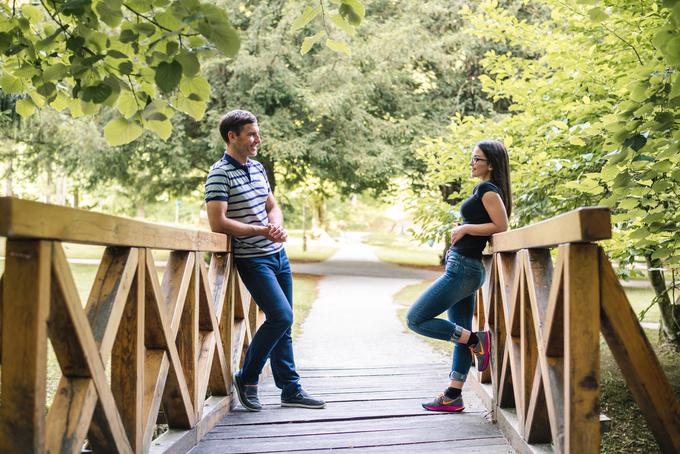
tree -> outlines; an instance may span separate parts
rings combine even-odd
[[[0,58],[2,70],[0,86],[6,94],[27,93],[27,97],[17,102],[16,109],[21,116],[28,117],[38,108],[50,106],[59,111],[68,109],[73,117],[96,113],[104,106],[115,108],[119,114],[108,123],[104,131],[108,142],[115,145],[129,142],[140,136],[144,128],[167,140],[171,132],[170,120],[176,112],[184,112],[196,118],[202,117],[209,91],[201,74],[199,57],[216,49],[227,56],[234,56],[239,49],[239,39],[224,10],[211,4],[188,0],[44,0],[39,5],[10,3],[0,3]]]
[[[663,334],[680,346],[680,302],[670,302],[663,279],[656,275],[659,267],[676,268],[680,262],[680,239],[677,234],[680,217],[679,137],[674,127],[680,115],[680,86],[678,76],[680,60],[680,9],[671,7],[679,2],[669,1],[664,8],[651,1],[633,4],[621,1],[566,3],[556,0],[528,2],[548,11],[551,19],[538,22],[520,20],[495,1],[484,1],[475,12],[468,9],[463,12],[470,22],[470,34],[508,44],[511,51],[503,54],[490,52],[482,62],[487,74],[480,77],[486,92],[497,102],[505,102],[510,106],[508,114],[485,116],[459,116],[454,119],[448,136],[430,140],[420,152],[430,158],[430,175],[436,183],[460,176],[461,170],[435,169],[433,163],[448,160],[463,168],[467,156],[457,152],[462,143],[467,153],[478,138],[499,138],[510,146],[516,202],[513,224],[520,225],[582,205],[605,204],[612,208],[616,239],[608,248],[622,262],[631,263],[639,256],[647,261],[661,307]]]

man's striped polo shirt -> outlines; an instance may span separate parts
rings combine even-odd
[[[265,170],[261,163],[250,159],[243,165],[226,153],[222,159],[213,164],[206,181],[205,188],[205,201],[218,200],[228,202],[227,218],[239,221],[248,224],[265,226],[269,223],[265,206],[270,190]],[[235,257],[244,258],[266,256],[280,251],[284,246],[280,243],[272,242],[264,236],[232,236],[232,246]]]

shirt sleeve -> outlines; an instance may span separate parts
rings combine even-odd
[[[229,188],[230,190],[229,180],[225,172],[218,168],[213,168],[210,172],[206,180],[205,187],[205,201],[207,202],[213,200],[228,201],[229,197]]]
[[[485,193],[490,192],[494,192],[500,194],[500,191],[498,187],[494,184],[489,181],[486,181],[479,184],[476,191],[477,196],[481,199]]]

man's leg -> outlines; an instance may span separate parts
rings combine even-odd
[[[242,259],[236,259],[236,265],[242,280],[258,306],[265,312],[266,319],[254,335],[251,344],[247,350],[240,376],[244,384],[257,384],[261,372],[272,351],[282,336],[289,331],[293,321],[292,308],[276,277],[278,259],[275,254],[270,256]]]
[[[280,338],[272,350],[270,356],[270,362],[276,386],[282,390],[282,398],[285,399],[293,396],[301,389],[299,383],[300,378],[296,370],[291,333],[291,327]],[[293,304],[293,286],[291,269],[285,251],[283,251],[277,255],[279,259],[279,266],[276,276],[280,287],[286,297],[292,312]]]

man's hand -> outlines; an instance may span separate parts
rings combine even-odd
[[[454,245],[458,241],[464,236],[467,234],[467,225],[465,224],[460,224],[453,228],[453,229],[451,233],[451,244]]]
[[[281,226],[276,224],[271,224],[271,223],[267,225],[267,232],[266,237],[271,241],[279,243],[287,242],[287,233],[285,229]]]

